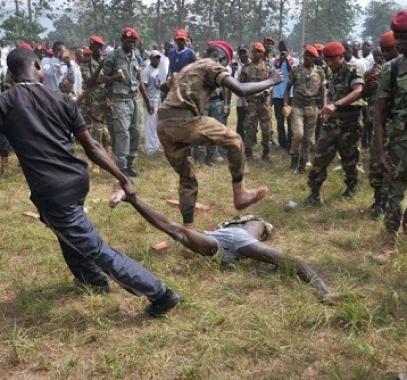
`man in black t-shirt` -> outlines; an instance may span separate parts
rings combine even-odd
[[[120,183],[126,193],[130,196],[135,194],[132,184],[120,171],[106,152],[91,136],[75,103],[67,96],[42,86],[43,75],[39,61],[33,52],[22,49],[15,49],[8,56],[7,63],[15,83],[15,87],[0,95],[0,132],[6,136],[16,153],[31,191],[31,199],[38,209],[42,220],[46,224],[55,232],[59,242],[66,262],[78,283],[104,290],[108,290],[107,278],[101,271],[105,272],[125,289],[135,295],[145,295],[151,302],[146,311],[153,315],[164,314],[176,305],[180,299],[179,295],[162,284],[160,280],[133,260],[105,244],[84,213],[83,204],[89,189],[89,179],[86,163],[73,155],[73,136],[81,143],[87,156],[95,163],[112,174]]]

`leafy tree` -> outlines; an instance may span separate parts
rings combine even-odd
[[[366,18],[363,25],[363,30],[362,35],[364,39],[371,39],[376,42],[381,34],[390,29],[390,24],[391,18],[397,11],[399,7],[393,0],[371,0],[367,6],[365,10]]]
[[[357,18],[361,11],[361,9],[356,0],[307,0],[305,11],[305,43],[310,43],[327,41],[332,40],[337,40],[341,41],[347,39],[351,34]],[[290,43],[295,51],[301,51],[301,19],[295,26],[289,38]]]
[[[36,21],[31,22],[28,18],[21,16],[10,16],[6,19],[5,19],[1,25],[5,32],[5,39],[10,42],[15,43],[20,40],[31,42],[39,40],[39,35],[46,30]]]

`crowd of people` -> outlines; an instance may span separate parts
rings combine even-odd
[[[374,260],[384,264],[394,256],[400,224],[407,230],[407,214],[402,215],[401,204],[407,184],[407,84],[407,10],[402,10],[392,18],[391,29],[380,37],[377,48],[372,41],[333,41],[305,45],[300,60],[292,55],[285,41],[276,42],[271,36],[235,51],[227,41],[211,40],[202,59],[187,31],[180,29],[174,33],[173,42],[144,51],[140,43],[140,31],[127,26],[122,30],[120,46],[107,48],[101,35],[91,35],[88,46],[75,49],[73,58],[62,41],[53,42],[52,50],[22,42],[1,59],[0,131],[1,175],[8,175],[8,155],[14,149],[31,191],[31,199],[39,211],[41,218],[56,234],[67,264],[78,283],[104,291],[109,289],[105,273],[130,292],[147,296],[151,302],[147,311],[153,315],[164,314],[179,302],[180,296],[135,261],[104,243],[83,211],[83,204],[90,186],[87,165],[73,154],[73,143],[80,143],[95,168],[106,169],[118,182],[110,200],[111,207],[126,200],[153,225],[195,252],[210,257],[219,251],[226,262],[248,257],[278,265],[290,261],[302,279],[315,283],[326,299],[332,299],[330,290],[313,270],[304,263],[259,242],[267,235],[268,225],[260,219],[241,219],[226,224],[217,230],[201,234],[194,230],[194,214],[198,191],[195,167],[205,164],[211,166],[227,158],[232,181],[233,201],[236,210],[242,210],[262,200],[269,190],[266,186],[248,190],[244,181],[245,163],[254,160],[259,125],[261,132],[262,161],[271,162],[272,149],[284,150],[291,156],[290,170],[299,175],[307,174],[310,193],[303,203],[313,206],[321,203],[320,189],[327,177],[327,168],[338,154],[345,177],[344,200],[353,197],[358,187],[359,147],[370,149],[369,176],[375,199],[369,210],[373,219],[383,215],[387,233],[381,251]],[[169,163],[179,176],[179,202],[183,225],[175,224],[137,198],[131,178],[139,175],[136,159],[140,144],[139,93],[144,107],[144,153],[149,156],[162,148]],[[237,131],[226,123],[231,112],[232,94],[236,95]],[[273,136],[271,110],[274,106],[277,140]]]

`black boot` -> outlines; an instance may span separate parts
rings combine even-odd
[[[345,199],[349,199],[353,197],[357,191],[357,186],[355,185],[351,185],[353,186],[348,185],[344,192],[342,193],[342,197]]]
[[[137,170],[133,168],[133,165],[134,157],[131,157],[127,159],[127,167],[124,171],[127,176],[132,177],[137,177],[139,174]]]
[[[299,162],[298,171],[297,169],[297,174],[303,174],[305,173],[306,161],[302,158],[300,158]]]
[[[297,154],[292,154],[291,157],[291,161],[290,168],[294,170],[296,170],[298,168],[299,160],[299,155]]]
[[[320,205],[321,203],[320,193],[319,189],[311,189],[311,192],[309,196],[304,200],[304,204],[313,206]]]
[[[265,161],[269,162],[271,161],[271,157],[270,150],[268,149],[264,149],[263,152],[262,156],[262,160]]]
[[[384,210],[386,201],[385,199],[386,197],[378,191],[374,191],[374,201],[370,207],[369,207],[368,211],[371,219],[377,219],[382,216],[384,215]]]
[[[151,302],[151,304],[146,307],[145,311],[153,317],[157,317],[165,314],[177,305],[181,300],[181,296],[171,289],[167,288],[166,292],[162,297],[155,301]]]

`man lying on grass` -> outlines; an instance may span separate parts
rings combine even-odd
[[[43,74],[38,58],[33,52],[23,49],[15,49],[7,56],[7,64],[15,83],[14,87],[0,96],[0,132],[6,136],[17,155],[31,192],[31,199],[39,211],[42,221],[52,229],[57,237],[65,260],[77,283],[88,286],[99,291],[108,291],[109,287],[106,276],[102,272],[107,274],[126,290],[135,295],[144,295],[151,301],[146,311],[152,315],[164,314],[176,305],[180,299],[177,293],[167,287],[155,276],[133,260],[104,243],[84,212],[83,205],[89,189],[89,177],[86,163],[73,155],[73,135],[83,147],[86,154],[92,161],[113,175],[119,182],[124,192],[130,198],[136,193],[132,185],[117,167],[105,150],[92,138],[76,105],[67,95],[51,90],[42,84]]]
[[[299,259],[288,256],[278,249],[262,243],[271,233],[271,225],[258,218],[251,217],[224,223],[220,228],[213,231],[206,231],[201,233],[191,228],[170,221],[162,214],[153,209],[134,194],[127,195],[117,183],[112,194],[109,204],[112,208],[117,207],[121,201],[127,201],[151,224],[168,235],[173,239],[194,252],[204,256],[214,256],[218,253],[224,263],[231,263],[246,257],[259,261],[269,263],[281,268],[287,269],[295,273],[305,282],[314,284],[320,292],[323,302],[333,303],[335,297],[328,287],[315,271],[308,265]]]

